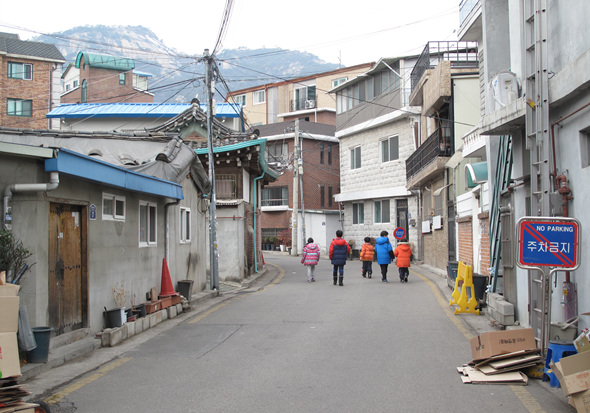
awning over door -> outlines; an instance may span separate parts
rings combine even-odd
[[[473,163],[465,165],[465,188],[468,189],[476,187],[478,185],[485,183],[488,179],[488,175],[487,162],[480,162],[478,163]]]

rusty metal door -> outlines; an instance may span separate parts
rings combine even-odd
[[[57,335],[84,327],[87,319],[86,242],[86,207],[77,205],[50,203],[49,228],[49,279],[48,288],[49,310],[49,323]]]

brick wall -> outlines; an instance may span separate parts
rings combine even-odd
[[[480,269],[480,273],[483,275],[490,275],[490,253],[489,224],[489,212],[485,212],[478,215],[480,221],[481,243],[480,250],[481,248]]]
[[[457,219],[458,241],[458,253],[457,257],[458,261],[462,261],[467,265],[473,265],[473,241],[472,220],[472,216]]]
[[[19,128],[48,129],[48,121],[46,117],[49,109],[51,97],[51,88],[50,87],[52,79],[53,63],[49,62],[43,62],[29,59],[7,58],[0,56],[0,109],[0,124],[5,127]],[[9,62],[28,63],[33,64],[33,80],[9,79],[7,76],[7,67]],[[32,117],[16,116],[7,116],[7,98],[27,100],[32,100]]]

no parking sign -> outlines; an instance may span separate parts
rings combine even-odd
[[[394,230],[394,236],[397,240],[401,240],[405,238],[406,236],[406,232],[404,228],[400,227],[399,227]]]

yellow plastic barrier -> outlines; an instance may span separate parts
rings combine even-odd
[[[475,298],[474,289],[472,267],[464,264],[463,262],[459,262],[457,277],[455,284],[455,288],[452,294],[453,300],[450,301],[449,305],[457,304],[460,308],[456,308],[454,314],[465,313],[471,313],[479,315],[479,309],[476,308],[478,304]],[[468,295],[467,290],[469,289],[470,294]]]

